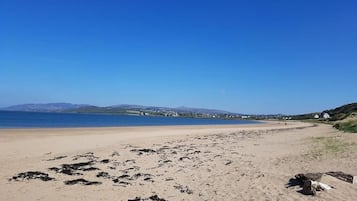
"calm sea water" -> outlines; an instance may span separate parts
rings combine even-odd
[[[235,124],[248,124],[259,123],[255,121],[241,120],[204,119],[190,118],[149,117],[145,116],[134,116],[114,115],[80,114],[51,113],[25,112],[18,112],[0,111],[0,128],[49,128],[82,127],[99,127],[122,126],[155,126],[178,125],[192,125]]]

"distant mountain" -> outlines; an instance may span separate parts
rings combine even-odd
[[[215,114],[234,114],[232,113],[227,111],[214,109],[197,108],[192,108],[181,106],[183,107],[178,107],[173,109],[180,112],[189,112],[198,113]]]
[[[108,108],[115,108],[130,109],[142,109],[151,108],[154,106],[145,106],[139,105],[123,104],[118,104],[120,105],[116,105],[108,106]]]
[[[47,103],[45,104],[26,104],[16,105],[4,108],[1,108],[1,110],[12,111],[18,111],[37,112],[62,112],[67,110],[80,108],[83,107],[90,106],[88,105],[81,104],[61,103]]]
[[[97,106],[80,104],[62,103],[48,103],[46,104],[28,104],[16,105],[4,108],[1,108],[1,110],[14,111],[20,111],[43,112],[59,112],[82,113],[91,113],[114,114],[119,114],[140,115],[144,114],[149,115],[175,115],[175,113],[186,114],[206,114],[213,115],[234,114],[227,111],[212,109],[199,108],[179,107],[175,108],[165,107],[150,106],[136,105],[125,104],[102,107]]]
[[[122,105],[117,105],[111,106],[108,108],[124,109],[143,110],[147,110],[166,111],[178,112],[191,113],[210,114],[232,114],[234,113],[226,111],[214,109],[198,108],[191,108],[182,106],[180,107],[173,108],[167,107],[147,106],[138,105],[120,104]]]

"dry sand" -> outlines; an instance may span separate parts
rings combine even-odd
[[[74,200],[133,200],[139,197],[143,200],[193,200],[349,200],[357,200],[357,184],[351,184],[326,175],[322,181],[335,187],[327,192],[319,192],[316,197],[308,196],[299,193],[300,186],[287,187],[289,179],[298,173],[313,172],[342,171],[357,176],[357,136],[337,131],[327,125],[315,125],[307,123],[291,122],[287,124],[280,122],[268,122],[258,125],[192,126],[148,127],[96,128],[42,129],[0,129],[0,201],[63,200],[69,201]],[[20,173],[28,171],[38,171],[46,174],[54,180],[44,181],[37,179],[23,180],[19,178],[10,179]],[[80,183],[67,186],[64,182],[76,180]],[[86,185],[80,182],[94,182]]]

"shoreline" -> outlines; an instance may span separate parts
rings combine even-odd
[[[191,135],[195,135],[216,132],[229,132],[251,130],[273,130],[303,128],[312,126],[317,124],[312,123],[296,121],[285,122],[281,121],[272,121],[266,120],[256,124],[246,124],[202,125],[191,125],[147,126],[137,126],[103,127],[82,127],[60,128],[0,128],[0,140],[5,138],[22,139],[18,137],[40,137],[47,138],[45,137],[76,136],[81,136],[86,135],[91,136],[96,135],[100,136],[109,135],[126,135],[134,133],[138,134],[139,133],[143,134],[144,132],[153,133],[157,133],[156,137],[160,136],[165,137],[166,135],[162,131],[173,131],[178,132],[175,136],[187,135],[187,131]],[[130,136],[133,137],[155,137],[151,135],[141,135],[139,136]],[[174,136],[170,134],[166,136]]]
[[[120,126],[122,125],[116,126],[88,126],[76,127],[78,126],[72,127],[0,127],[0,130],[2,130],[9,129],[7,130],[17,129],[21,130],[22,129],[78,129],[95,128],[99,128],[97,129],[104,128],[127,128],[146,127],[163,127],[190,126],[230,126],[249,125],[254,125],[266,123],[275,122],[282,122],[284,121],[276,120],[241,120],[244,121],[248,121],[253,123],[228,124],[192,124],[172,125],[136,125]],[[293,122],[295,121],[291,121],[289,122]]]
[[[255,125],[266,124],[272,122],[283,122],[281,121],[259,120],[250,120],[249,119],[250,123],[232,124],[198,124],[176,125],[138,125],[132,126],[134,125],[122,126],[90,126],[68,127],[0,127],[0,132],[3,131],[9,131],[16,130],[14,131],[29,130],[38,130],[36,131],[43,130],[69,130],[74,129],[72,130],[85,129],[94,129],[98,130],[103,129],[118,129],[127,128],[131,129],[140,128],[151,128],[160,127],[164,128],[185,127],[193,127],[191,128],[198,127],[226,127],[241,126],[250,125],[254,126]]]
[[[48,128],[81,128],[112,127],[126,127],[149,126],[155,126],[198,125],[214,125],[247,124],[252,124],[259,123],[259,121],[244,119],[217,118],[179,117],[151,116],[140,116],[124,115],[82,114],[42,112],[18,112],[21,113],[34,113],[34,115],[6,115],[0,116],[0,122],[2,122],[0,129],[15,129]],[[72,116],[74,115],[83,115],[82,117]],[[67,115],[63,117],[58,115]],[[24,122],[28,122],[27,126]]]
[[[0,156],[14,157],[16,152],[17,155],[29,157],[32,155],[37,156],[47,152],[60,152],[64,150],[70,152],[84,150],[89,150],[95,148],[112,146],[119,142],[122,143],[131,143],[160,140],[165,139],[170,139],[203,135],[212,135],[220,133],[230,133],[244,131],[249,131],[289,129],[308,127],[313,124],[298,122],[290,122],[288,123],[276,121],[266,121],[265,123],[257,124],[244,124],[222,125],[208,125],[170,126],[155,126],[121,127],[96,127],[90,128],[86,127],[82,128],[54,128],[20,129],[0,129]]]

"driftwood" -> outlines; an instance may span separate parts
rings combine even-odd
[[[350,183],[357,183],[357,177],[350,174],[346,174],[346,173],[339,171],[335,172],[333,171],[329,171],[331,172],[319,173],[313,173],[299,174],[295,175],[295,178],[299,180],[302,184],[306,180],[320,181],[323,174],[325,174],[336,178],[343,181]]]
[[[309,180],[305,180],[303,186],[303,188],[301,192],[302,193],[306,195],[311,195],[315,196],[317,191],[322,191],[320,190],[326,191],[331,189],[333,188],[328,185],[317,181]]]
[[[328,185],[320,182],[323,173],[310,173],[302,174],[303,173],[295,175],[295,178],[290,179],[287,187],[298,186],[302,187],[302,190],[298,191],[305,195],[311,195],[315,196],[317,191],[319,191],[324,190],[324,191],[332,189],[333,188]]]
[[[306,181],[310,180],[317,181],[321,181],[321,176],[322,178],[323,173],[311,173],[301,174],[302,173],[295,175],[295,177],[297,180],[303,184]]]
[[[331,189],[335,187],[333,187],[328,185],[320,182],[321,181],[321,177],[325,174],[336,178],[343,181],[354,184],[357,184],[357,176],[350,175],[340,171],[336,172],[330,171],[331,172],[321,173],[304,173],[306,174],[301,173],[294,176],[296,177],[290,179],[288,183],[286,184],[287,188],[296,186],[300,186],[302,188],[299,192],[305,195],[310,195],[315,196],[318,190],[319,191],[326,191]]]
[[[349,183],[353,183],[354,182],[353,179],[354,177],[352,175],[344,173],[345,172],[334,172],[330,171],[332,172],[326,172],[325,174],[329,175],[336,178]]]
[[[318,190],[322,190],[326,191],[332,189],[332,187],[326,184],[320,182],[312,181],[311,180],[311,184]]]
[[[311,195],[315,196],[316,194],[316,188],[312,185],[312,181],[310,180],[305,180],[303,185],[303,189],[302,189],[301,193],[305,195]]]

